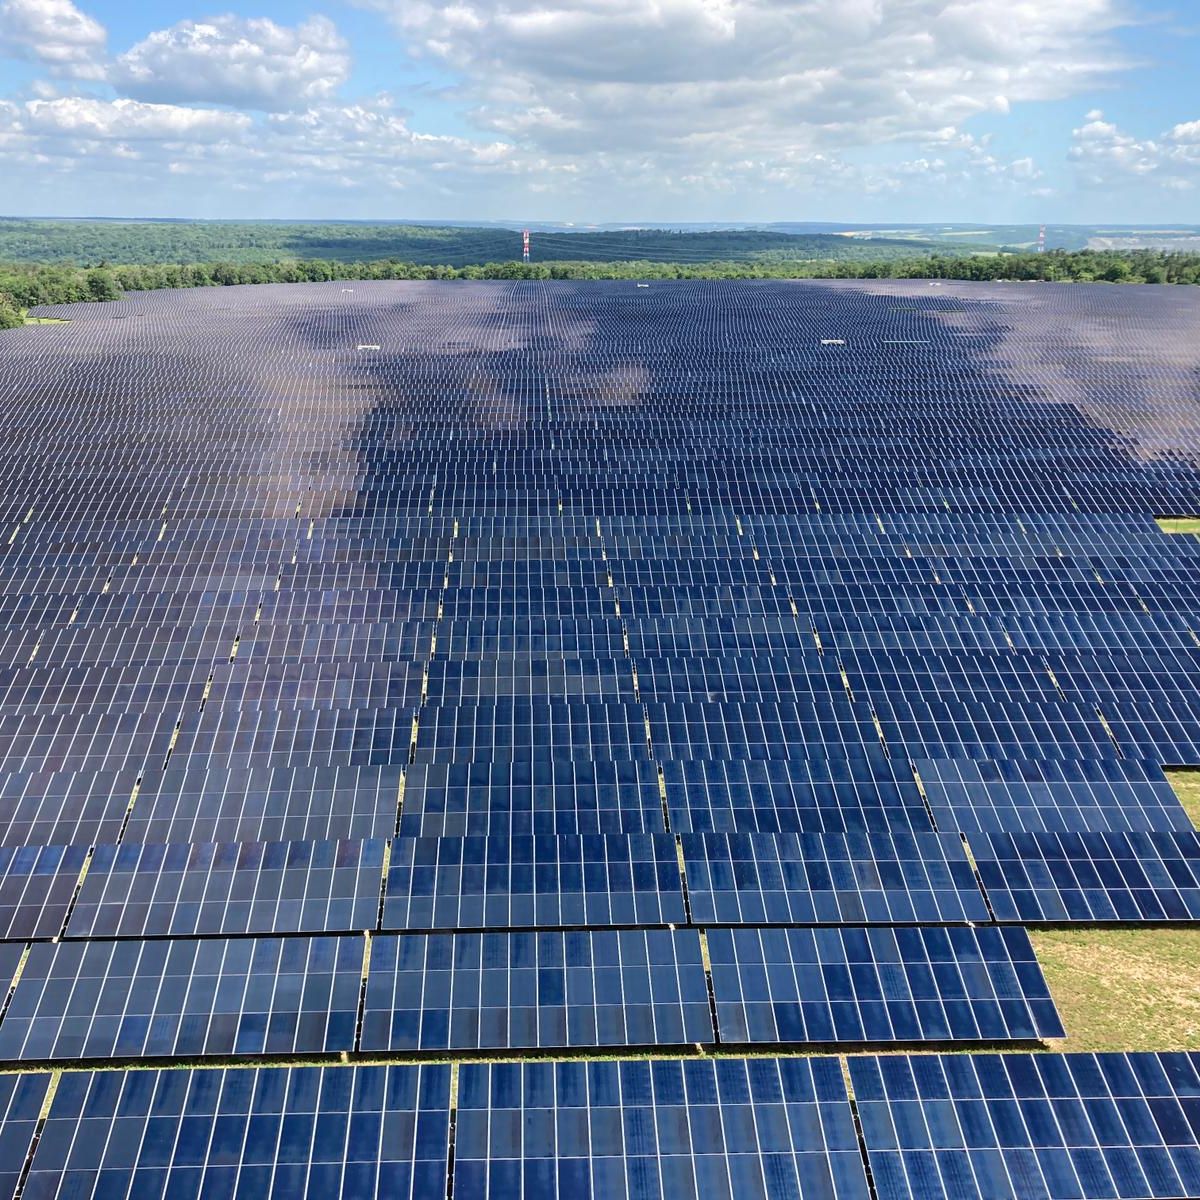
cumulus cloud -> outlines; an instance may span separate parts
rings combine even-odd
[[[374,197],[420,184],[425,194],[474,195],[496,178],[553,177],[556,167],[519,153],[506,143],[421,134],[410,129],[386,95],[351,104],[318,104],[299,111],[258,116],[224,109],[149,103],[129,99],[105,100],[77,96],[23,101],[0,101],[0,148],[10,163],[36,167],[42,179],[91,173],[121,177],[126,184],[158,188],[171,179],[200,178],[207,194],[270,188],[284,182],[302,182],[307,189],[360,189]]]
[[[98,79],[103,77],[106,31],[101,24],[81,11],[69,0],[4,0],[0,5],[0,53],[36,63],[57,76],[80,79]]]
[[[350,60],[347,46],[330,20],[316,15],[295,27],[282,26],[269,19],[225,15],[202,21],[188,20],[152,33],[114,61],[110,80],[121,92],[140,100],[170,103],[209,102],[265,110],[280,110],[328,99],[349,76]]]
[[[647,153],[688,164],[740,159],[746,152],[783,160],[789,154],[836,154],[854,146],[925,139],[983,112],[1003,113],[1020,101],[1059,99],[1102,80],[1125,64],[1105,36],[1124,22],[1117,0],[802,0],[419,0],[357,0],[388,15],[415,53],[443,61],[462,75],[460,93],[482,126],[556,154],[596,151],[633,157]]]
[[[1093,186],[1118,185],[1140,179],[1153,181],[1167,188],[1184,189],[1193,187],[1200,178],[1200,120],[1179,123],[1156,138],[1140,138],[1122,131],[1117,125],[1104,119],[1103,111],[1093,110],[1087,114],[1084,124],[1074,130],[1070,157],[1080,171],[1085,182]]]
[[[209,140],[247,129],[251,122],[244,114],[169,105],[143,103],[129,99],[109,101],[85,97],[62,97],[48,100],[31,100],[21,105],[7,104],[3,110],[14,126],[35,135],[55,137],[149,140]]]
[[[798,197],[817,198],[825,213],[866,196],[964,198],[1046,194],[1043,166],[969,132],[973,116],[1085,92],[1128,65],[1109,38],[1126,20],[1122,0],[725,0],[352,0],[387,14],[412,56],[448,68],[456,82],[438,93],[475,131],[461,136],[423,135],[386,95],[340,99],[351,65],[348,46],[332,22],[318,15],[294,25],[234,14],[184,21],[148,34],[115,59],[104,54],[105,30],[68,0],[0,0],[0,47],[48,67],[20,101],[0,102],[0,150],[49,174],[98,170],[128,182],[130,194],[189,176],[203,178],[207,195],[235,189],[269,194],[273,183],[295,180],[306,197],[323,188],[356,189],[373,216],[387,210],[376,198],[397,192],[419,197],[405,215],[484,215],[544,193],[557,216],[567,209],[660,220],[710,211],[736,218],[786,213]],[[1181,187],[1200,149],[1200,121],[1183,123],[1152,141],[1129,137],[1092,111],[1076,134],[1074,158],[1081,172],[1159,178]],[[108,84],[119,99],[80,96],[72,76]]]

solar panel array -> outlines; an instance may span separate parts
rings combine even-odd
[[[0,1061],[26,1073],[0,1076],[0,1184],[26,1196],[423,1195],[488,1196],[1120,1196],[1200,1194],[1196,1061],[1185,1056],[860,1056],[873,1048],[1018,1048],[1064,1034],[1024,925],[1200,920],[1200,842],[1163,766],[1200,765],[1200,539],[1164,535],[1153,516],[1200,512],[1195,346],[1200,300],[1185,289],[848,283],[333,284],[161,293],[60,310],[71,322],[3,334],[0,426]],[[637,1058],[691,1047],[849,1053],[849,1091],[837,1057]],[[624,1054],[623,1061],[412,1063],[532,1052]],[[181,1069],[91,1072],[137,1060]]]
[[[987,1055],[851,1058],[850,1073],[878,1200],[984,1195],[999,1198],[1091,1196],[1185,1197],[1193,1194],[1200,1160],[1197,1119],[1200,1109],[1200,1054],[1107,1053],[1042,1056]]]

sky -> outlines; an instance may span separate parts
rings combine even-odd
[[[232,0],[233,8],[188,0],[0,0],[0,213],[17,215],[614,222],[733,221],[1200,223],[1200,0],[886,0],[329,0],[311,5],[280,0]]]

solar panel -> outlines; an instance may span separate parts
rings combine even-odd
[[[627,833],[652,833],[665,831],[657,769],[653,764],[634,762],[576,762],[564,760],[547,762],[415,764],[406,770],[399,833],[407,837]]]
[[[914,763],[939,828],[975,832],[1183,831],[1193,828],[1187,814],[1157,762],[1099,753],[1080,756],[1033,759],[1018,757],[916,759]]]
[[[850,1075],[878,1200],[983,1197],[1022,1200],[1026,1197],[1186,1197],[1200,1192],[1200,1150],[1195,1115],[1200,1099],[1200,1056],[1184,1053],[850,1057]]]
[[[66,930],[71,938],[345,932],[376,927],[383,874],[385,841],[309,841],[97,846]]]
[[[120,836],[123,820],[141,773],[137,768],[96,771],[15,771],[7,763],[0,777],[0,845],[7,847],[58,845],[86,846],[102,841],[113,841]]]
[[[675,839],[665,834],[610,835],[534,836],[396,839],[393,844],[383,912],[383,929],[498,929],[522,927],[683,924],[686,916]]]
[[[14,1196],[37,1130],[39,1118],[52,1077],[46,1073],[0,1074],[0,1195]]]
[[[69,1196],[92,1200],[113,1196],[345,1196],[384,1196],[415,1200],[445,1194],[449,1145],[451,1068],[445,1064],[383,1066],[236,1068],[194,1070],[69,1072],[61,1076],[23,1194],[32,1200]]]
[[[668,762],[663,765],[664,783],[672,830],[679,832],[859,832],[894,829],[929,831],[932,827],[915,779],[905,765],[898,769],[880,750],[865,749],[860,755],[827,755],[766,762],[749,760]]]
[[[1112,833],[1103,832],[1053,833],[973,834],[970,839],[981,878],[997,920],[1031,922],[1166,921],[1200,921],[1200,833],[1194,832]]]
[[[123,840],[156,843],[272,841],[387,838],[395,830],[404,773],[403,766],[247,767],[213,767],[206,761],[193,764],[181,759],[159,774],[145,777],[138,791],[137,801],[129,815]],[[115,841],[120,825],[109,840]]]
[[[0,939],[57,937],[62,931],[81,870],[87,856],[87,848],[82,846],[28,846],[17,848],[0,848]]]
[[[560,1049],[600,1046],[676,1045],[715,1041],[698,933],[688,930],[589,931],[385,936],[373,938],[360,1046],[364,1051],[527,1048]]]
[[[37,943],[33,946],[0,1028],[0,1060],[11,1061],[281,1053],[292,1054],[350,1050],[354,1047],[363,947],[362,938],[320,938]]]
[[[1023,929],[982,926],[938,928],[711,929],[707,934],[718,1028],[722,1042],[798,1043],[952,1041],[1003,1042],[1065,1036],[1029,938]]]
[[[26,948],[25,943],[21,942],[0,943],[0,993],[6,996]]]
[[[1200,511],[1194,289],[958,285],[920,281],[377,282],[170,291],[63,309],[71,323],[6,332],[0,367],[0,991],[34,942],[0,1025],[0,1056],[13,1065],[323,1054],[467,1055],[639,1047],[1021,1042],[1061,1033],[1022,922],[1193,920],[1197,909],[1196,834],[1161,765],[1200,762],[1200,539],[1164,535],[1153,515]],[[487,1093],[495,1145],[479,1142],[483,1108],[468,1109],[454,1193],[618,1195],[863,1195],[865,1179],[836,1065],[696,1060],[694,1064],[583,1064],[465,1071],[490,1080],[583,1080],[547,1104]],[[445,1160],[417,1183],[343,1171],[340,1148],[302,1179],[310,1107],[279,1162],[244,1158],[258,1124],[187,1123],[173,1098],[152,1126],[150,1089],[219,1086],[179,1073],[89,1084],[98,1114],[81,1139],[77,1173],[30,1175],[43,1194],[446,1194]],[[112,1142],[100,1090],[132,1098],[128,1139]],[[1115,1143],[1108,1176],[1078,1166],[1075,1190],[1112,1191],[1127,1149]],[[229,1075],[239,1096],[301,1075]],[[1154,1167],[1162,1191],[1179,1186],[1192,1148],[1172,1145],[1176,1180]],[[384,1141],[349,1160],[372,1165],[391,1153]],[[1024,1199],[1041,1185],[1015,1153]]]
[[[517,1195],[529,1198],[600,1196],[636,1200],[724,1197],[864,1200],[869,1194],[844,1081],[836,1059],[735,1059],[468,1064],[460,1066],[453,1189],[458,1200]]]
[[[693,920],[700,924],[835,924],[987,921],[987,909],[958,834],[892,832],[888,833],[840,834],[681,834],[682,851]]]

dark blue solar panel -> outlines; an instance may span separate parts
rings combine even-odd
[[[451,1068],[446,1065],[236,1068],[186,1071],[70,1072],[61,1077],[23,1195],[31,1200],[70,1196],[85,1200],[113,1197],[377,1197],[418,1200],[445,1195],[449,1144]]]
[[[1143,1054],[994,1055],[850,1057],[850,1074],[878,1200],[1008,1200],[1119,1197],[1191,1197],[1200,1193],[1200,1055],[1183,1053]]]
[[[26,947],[24,942],[12,942],[10,943],[0,943],[0,993],[7,994]]]
[[[0,1195],[13,1196],[17,1195],[17,1186],[31,1149],[41,1111],[52,1077],[45,1073],[0,1075]]]
[[[1056,833],[972,834],[970,842],[989,901],[997,920],[1032,922],[1063,922],[1200,920],[1200,832],[1156,833]]]
[[[61,933],[87,853],[85,846],[27,846],[18,848],[0,848],[0,938],[13,939],[56,937]]]
[[[0,1028],[0,1059],[8,1061],[316,1052],[353,1050],[363,952],[362,938],[322,938],[39,943],[33,946]]]
[[[788,1196],[808,1200],[866,1200],[868,1189],[841,1070],[835,1059],[763,1059],[471,1064],[460,1066],[454,1180],[456,1200],[519,1196],[526,1200],[554,1200],[588,1196],[634,1200],[708,1200],[709,1196],[756,1200]]]
[[[932,827],[915,779],[906,764],[893,764],[880,749],[865,750],[858,756],[842,755],[772,761],[749,760],[668,762],[662,767],[672,830],[679,832],[837,832],[898,829],[927,831]]]
[[[375,841],[312,841],[98,846],[66,930],[69,937],[135,937],[262,933],[341,932],[375,928],[381,892],[385,842]]]
[[[656,766],[650,763],[624,762],[611,763],[562,760],[546,762],[414,764],[406,771],[399,831],[404,837],[540,834],[653,833],[665,830]]]
[[[603,1046],[675,1045],[715,1041],[698,932],[687,930],[614,931],[413,935],[373,938],[361,1040],[363,1051],[531,1048],[558,1049]]]
[[[669,835],[616,835],[536,836],[396,839],[393,844],[383,914],[384,929],[446,929],[669,924],[686,920],[675,839]]]
[[[1158,763],[1129,757],[1118,758],[1109,753],[1041,759],[1015,758],[918,758],[913,762],[939,828],[975,832],[1185,831],[1193,826]]]
[[[71,324],[6,332],[0,360],[0,849],[0,984],[9,982],[27,937],[37,939],[0,1031],[0,1048],[27,1061],[353,1051],[363,991],[376,1045],[411,1051],[712,1039],[693,952],[702,927],[711,933],[727,1036],[794,1038],[798,1003],[804,1036],[1018,1040],[1058,1029],[1022,934],[996,931],[960,835],[970,838],[1001,920],[1161,920],[1195,914],[1194,833],[1161,764],[1200,763],[1200,539],[1164,535],[1152,515],[1200,511],[1194,341],[1200,294],[1188,289],[741,281],[414,283],[380,282],[160,293],[65,310]],[[500,1180],[491,1199],[557,1189],[611,1195],[829,1195],[840,1175],[811,1119],[740,1100],[713,1109],[639,1099],[642,1076],[630,1070],[620,1151],[559,1156],[541,1124],[503,1167],[467,1157]],[[68,1188],[117,1195],[298,1191],[290,1142],[284,1175],[199,1178],[200,1168],[235,1164],[232,1141],[166,1175],[124,1176],[142,1133],[112,1144],[102,1110],[87,1135],[127,1155],[110,1179],[77,1173]],[[374,1178],[319,1174],[312,1185],[330,1196],[388,1194]],[[364,989],[362,930],[375,929],[388,853],[388,896],[374,973]],[[612,947],[641,939],[647,960],[619,956],[620,996],[598,983]],[[97,846],[62,943],[77,861]],[[523,1119],[504,1097],[497,1144]],[[1011,855],[997,835],[1038,835]],[[775,1069],[701,1064],[697,1074]]]
[[[403,767],[386,765],[278,767],[212,766],[206,758],[193,763],[179,758],[167,770],[147,777],[140,788],[122,840],[164,844],[213,841],[224,842],[387,838],[394,830],[401,797]]]
[[[684,834],[681,838],[692,916],[698,924],[838,924],[926,922],[959,922],[988,919],[987,909],[958,834],[913,833],[835,834]]]
[[[1025,930],[984,926],[975,928],[711,929],[707,934],[718,1027],[722,1042],[807,1042],[1014,1041],[1063,1036],[1063,1030]]]
[[[58,845],[88,846],[97,842],[112,841],[120,836],[123,820],[141,773],[137,767],[100,771],[18,771],[7,767],[0,777],[0,845],[8,847]]]

